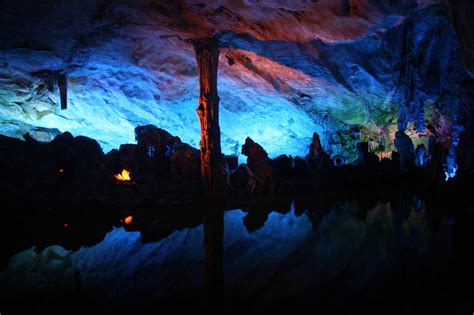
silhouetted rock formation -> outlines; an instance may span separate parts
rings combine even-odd
[[[374,154],[370,152],[369,151],[369,147],[367,142],[358,142],[356,145],[357,152],[358,158],[357,162],[360,166],[369,168],[373,168],[377,166],[379,161],[378,157]]]
[[[179,137],[173,136],[166,131],[150,124],[145,126],[138,126],[135,130],[137,145],[129,144],[121,146],[119,150],[112,150],[108,155],[111,159],[114,166],[114,170],[117,172],[124,168],[132,171],[136,180],[140,178],[150,183],[162,180],[163,177],[169,180],[180,181],[183,179],[192,180],[198,180],[200,175],[200,163],[199,150],[181,142]]]
[[[310,143],[309,158],[313,158],[318,156],[325,152],[321,144],[319,135],[315,132],[313,134],[313,139],[311,145]]]
[[[276,158],[272,160],[271,159],[271,163],[273,171],[273,175],[278,178],[281,179],[285,179],[290,178],[293,174],[292,162],[292,158],[291,158],[286,155],[281,155]]]
[[[407,170],[408,169],[412,169],[415,165],[415,159],[416,161],[414,146],[410,138],[402,131],[397,131],[395,135],[395,140],[394,144],[398,151],[400,158],[400,165],[403,169]]]
[[[247,137],[243,146],[242,147],[242,152],[247,158],[247,164],[252,173],[255,177],[257,182],[255,187],[256,191],[260,193],[265,192],[269,192],[273,191],[274,187],[273,178],[273,172],[270,160],[265,150],[258,144],[254,142],[251,138]]]
[[[434,183],[438,183],[444,180],[444,162],[447,151],[442,145],[439,141],[437,141],[435,137],[431,136],[429,139],[429,155],[428,172],[430,175],[431,179]]]
[[[241,164],[236,171],[232,173],[229,180],[227,184],[232,191],[238,193],[252,194],[254,192],[257,181],[255,176],[246,164]]]
[[[173,152],[170,158],[170,164],[171,174],[173,178],[200,179],[200,158],[199,151],[192,147],[186,144],[183,144]]]
[[[146,156],[151,157],[163,155],[169,157],[178,147],[182,145],[182,143],[179,137],[173,136],[165,130],[156,127],[152,125],[148,125],[144,126],[139,126],[135,128],[135,137],[137,141],[137,147],[139,152],[142,156]]]
[[[308,162],[314,170],[326,170],[331,167],[333,163],[330,156],[325,152],[321,144],[319,135],[315,132],[313,135],[313,140],[310,146],[308,158]]]
[[[136,128],[137,144],[125,144],[105,155],[96,141],[85,137],[74,137],[68,132],[59,135],[49,143],[42,143],[27,135],[24,142],[6,137],[0,137],[0,166],[4,179],[0,184],[0,192],[6,197],[0,199],[21,205],[22,201],[42,204],[80,202],[104,203],[114,205],[135,204],[155,204],[157,196],[179,200],[200,195],[200,161],[199,151],[159,128],[149,125]],[[425,166],[424,146],[419,146],[416,151],[418,168],[414,168],[415,154],[411,140],[401,132],[397,137],[398,152],[393,152],[392,159],[385,159],[380,162],[375,154],[369,152],[368,142],[361,142],[356,145],[359,156],[358,164],[333,167],[328,156],[322,149],[316,136],[313,144],[312,165],[302,158],[283,155],[271,160],[262,146],[247,138],[241,152],[247,156],[247,164],[241,164],[235,171],[236,157],[227,159],[230,166],[225,168],[225,183],[221,190],[226,188],[231,198],[249,194],[279,194],[324,192],[333,193],[363,191],[367,189],[376,191],[388,185],[412,185],[420,188],[444,185],[447,150],[434,136],[430,138],[429,157]],[[131,173],[131,180],[123,182],[114,177],[125,169]]]

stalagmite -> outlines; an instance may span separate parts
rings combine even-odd
[[[197,109],[197,113],[199,117],[201,129],[200,148],[201,152],[200,156],[201,160],[201,179],[204,187],[211,193],[218,191],[217,181],[222,174],[222,162],[220,136],[219,117],[219,98],[217,90],[217,76],[219,51],[217,43],[214,39],[194,40],[194,45],[199,75],[199,88],[200,92],[199,99],[199,105]]]

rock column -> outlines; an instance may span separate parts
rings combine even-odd
[[[197,113],[200,121],[201,132],[200,145],[201,173],[201,180],[204,187],[208,192],[213,193],[218,191],[218,180],[222,174],[222,162],[220,136],[219,117],[219,98],[217,88],[217,76],[219,51],[217,41],[213,39],[194,40],[194,46],[198,68],[199,78],[199,105],[197,109]]]

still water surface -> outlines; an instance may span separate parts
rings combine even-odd
[[[153,211],[136,212],[125,220],[129,213],[117,221],[81,228],[81,215],[73,218],[51,219],[58,232],[47,238],[22,234],[21,238],[26,247],[7,258],[0,276],[2,304],[13,312],[25,309],[43,311],[65,306],[71,310],[92,309],[113,313],[176,309],[199,310],[216,307],[232,312],[257,313],[284,309],[341,313],[380,311],[387,313],[405,313],[434,309],[462,313],[472,306],[471,294],[462,288],[462,284],[473,279],[464,252],[468,246],[463,225],[449,215],[433,215],[421,199],[411,198],[402,202],[379,201],[369,204],[353,201],[336,202],[322,210],[317,207],[299,207],[296,201],[276,211],[258,209],[253,211],[206,209],[197,214],[190,209],[182,213],[171,209],[168,215],[153,216]]]

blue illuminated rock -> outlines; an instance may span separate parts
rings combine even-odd
[[[415,123],[417,133],[424,130],[426,106],[435,106],[450,117],[473,99],[465,83],[468,75],[461,61],[461,47],[467,66],[469,58],[469,33],[459,29],[466,23],[464,18],[456,19],[460,6],[452,6],[450,21],[447,7],[440,1],[406,1],[394,3],[363,0],[349,6],[347,1],[313,1],[244,2],[237,4],[231,1],[199,3],[191,0],[178,4],[172,1],[153,5],[148,1],[103,1],[66,1],[34,2],[25,7],[21,1],[3,1],[0,16],[0,134],[18,137],[37,127],[52,128],[97,139],[105,152],[124,143],[134,143],[134,127],[151,124],[168,131],[197,149],[199,142],[199,122],[195,111],[198,97],[197,71],[193,48],[189,40],[214,35],[219,38],[221,48],[218,82],[223,153],[240,155],[240,147],[248,136],[261,144],[272,158],[280,155],[305,156],[313,131],[317,132],[326,151],[331,155],[340,154],[348,163],[356,160],[355,142],[350,139],[350,128],[358,127],[364,136],[383,138],[387,152],[394,149],[393,140],[400,109],[402,127]],[[57,73],[67,73],[67,110],[60,111],[60,93],[57,85],[51,83]],[[451,21],[462,38],[460,46]]]
[[[415,150],[411,139],[402,131],[397,131],[395,137],[395,145],[398,151],[400,158],[400,164],[402,168],[407,169],[412,169],[415,165],[416,158],[415,154]]]

